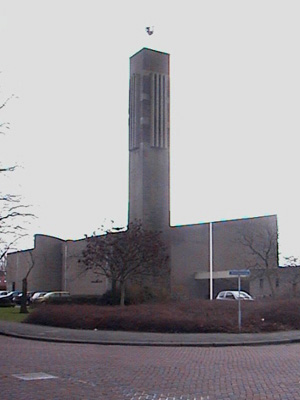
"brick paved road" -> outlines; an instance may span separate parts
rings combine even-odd
[[[97,399],[120,400],[231,400],[300,399],[300,344],[294,344],[278,346],[209,348],[188,348],[180,347],[174,348],[152,347],[108,346],[50,343],[18,339],[0,336],[0,392],[1,400],[78,400],[92,400]],[[40,373],[49,374],[51,379],[33,379],[44,375],[31,375]]]

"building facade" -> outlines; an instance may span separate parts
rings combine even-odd
[[[273,292],[266,284],[262,287],[262,270],[274,281],[278,268],[277,227],[277,219],[275,215],[244,219],[171,227],[170,221],[170,54],[144,48],[130,58],[129,107],[129,204],[128,217],[129,223],[140,220],[145,228],[162,231],[164,239],[168,247],[171,273],[170,280],[171,293],[174,297],[195,298],[212,298],[221,290],[237,288],[237,281],[228,274],[231,269],[252,269],[251,278],[243,280],[243,287],[256,296],[266,296]],[[85,240],[67,241],[42,235],[36,235],[34,249],[8,254],[7,280],[9,288],[20,289],[22,280],[33,259],[36,263],[28,279],[28,290],[67,290],[74,294],[103,294],[109,287],[109,282],[84,271],[79,260],[85,245]]]

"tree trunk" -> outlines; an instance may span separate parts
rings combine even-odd
[[[294,298],[297,297],[297,286],[298,282],[293,282],[292,287],[292,293],[293,293],[292,295]]]
[[[116,280],[112,278],[112,283],[111,281],[112,285],[111,289],[112,295],[112,301],[113,305],[117,304],[118,300],[117,299],[117,284]]]
[[[266,271],[267,279],[271,293],[272,298],[275,298],[276,297],[276,293],[274,287],[274,285],[272,281],[272,276],[270,276],[270,272],[268,271]],[[276,280],[276,277],[275,278]]]
[[[22,281],[22,293],[21,302],[20,313],[28,313],[27,306],[27,278],[24,278]]]
[[[121,306],[125,306],[125,282],[120,282],[120,304]]]

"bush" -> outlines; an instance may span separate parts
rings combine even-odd
[[[39,307],[31,312],[24,322],[29,323],[81,329],[115,330],[180,333],[233,332],[238,332],[238,303],[226,301],[195,300],[183,302],[170,302],[162,304],[148,304],[132,305],[124,307],[116,306],[101,306],[93,304],[70,304],[54,305],[48,304],[43,307]],[[257,300],[258,301],[242,303],[242,332],[265,332],[283,330],[300,329],[300,300],[284,301]]]
[[[166,289],[158,288],[160,289],[152,289],[147,286],[143,286],[132,284],[126,289],[125,296],[125,304],[128,305],[138,304],[149,303],[157,302],[167,298],[167,294]],[[117,289],[114,297],[112,290],[109,290],[100,296],[94,295],[80,295],[72,296],[72,303],[77,304],[83,304],[108,305],[120,305],[120,291],[121,290]]]
[[[47,300],[47,301],[40,303],[41,305],[48,304],[53,304],[57,305],[64,304],[69,304],[73,301],[72,300],[70,296],[63,297],[63,296],[61,297],[49,297]]]
[[[156,287],[143,286],[136,284],[130,284],[126,291],[126,302],[131,305],[133,304],[156,303],[160,303],[165,302],[169,300],[169,291],[161,285],[159,285]]]
[[[100,295],[73,295],[72,294],[71,299],[72,304],[83,305],[81,304],[94,305],[106,305],[106,300]]]

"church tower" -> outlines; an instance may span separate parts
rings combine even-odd
[[[170,102],[169,67],[169,54],[144,48],[130,58],[129,118],[129,224],[135,220],[140,220],[145,228],[156,230],[166,230],[170,223],[169,166]]]

